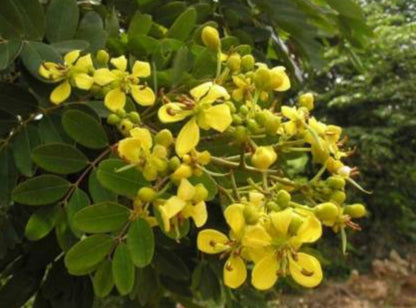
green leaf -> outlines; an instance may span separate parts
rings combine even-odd
[[[90,46],[88,50],[90,52],[95,52],[99,50],[104,48],[106,43],[107,35],[106,31],[104,29],[103,21],[99,14],[94,11],[90,11],[84,15],[80,23],[78,30],[76,34],[76,38],[79,39],[84,40],[89,42]]]
[[[42,145],[37,147],[33,150],[32,157],[33,161],[39,166],[44,169],[51,172],[62,174],[66,174],[75,173],[81,170],[88,165],[88,158],[80,151],[76,148],[70,145],[66,144],[61,144],[57,143],[53,144]]]
[[[51,115],[46,115],[42,117],[42,118],[39,122],[38,127],[39,133],[43,144],[51,143],[74,142],[66,134],[62,126],[61,119],[60,115],[50,114]]]
[[[110,252],[114,242],[110,236],[102,234],[99,234],[88,237],[74,245],[67,253],[65,257],[65,264],[70,274],[75,275],[84,275],[94,270],[95,266],[99,264]]]
[[[140,218],[137,220],[132,222],[129,229],[127,236],[127,243],[132,261],[137,267],[142,268],[146,266],[151,263],[154,253],[154,245],[155,247],[153,230],[145,219]]]
[[[55,205],[51,206],[43,207],[34,212],[29,219],[25,229],[25,235],[28,239],[32,241],[36,241],[44,237],[49,234],[49,232],[53,229],[55,225],[59,207]]]
[[[204,48],[204,50],[196,57],[192,73],[195,78],[206,78],[215,76],[216,66],[217,61],[215,52],[212,51],[206,48]]]
[[[117,201],[117,195],[102,186],[98,180],[97,176],[97,172],[95,168],[90,174],[89,178],[88,183],[89,192],[94,203],[98,203],[106,201]]]
[[[128,250],[127,245],[121,242],[116,249],[113,258],[112,270],[113,274],[114,280],[116,287],[121,295],[125,295],[129,293],[132,289],[134,285],[135,275],[135,270],[134,265],[130,257]]]
[[[7,148],[0,152],[0,181],[1,185],[0,186],[0,207],[9,206],[11,202],[11,195],[14,188],[17,182],[17,178],[18,174],[11,154],[11,151]]]
[[[128,34],[129,40],[137,35],[147,35],[151,27],[152,23],[152,16],[147,14],[142,14],[141,12],[137,11],[131,20],[130,23],[128,30]]]
[[[193,8],[189,8],[184,12],[180,15],[178,17],[168,31],[166,35],[168,38],[172,38],[184,41],[188,38],[194,28],[196,24],[197,14],[195,9]]]
[[[36,206],[54,203],[62,198],[68,190],[71,184],[66,180],[60,177],[52,175],[42,175],[31,179],[30,179],[18,185],[14,190],[12,195],[14,201],[23,204]]]
[[[60,54],[65,54],[71,51],[77,49],[82,50],[86,50],[90,47],[89,42],[88,42],[84,40],[65,40],[67,41],[56,42],[51,44],[51,46],[55,48]]]
[[[38,103],[35,97],[26,89],[16,85],[10,84],[0,83],[0,109],[5,111],[14,115],[18,115],[25,118],[30,114],[38,110]]]
[[[347,16],[347,17],[355,19],[364,19],[363,13],[359,5],[353,1],[351,0],[326,0],[327,3],[335,10],[341,15]]]
[[[97,175],[99,181],[104,187],[117,194],[129,197],[135,197],[138,191],[142,186],[146,186],[148,183],[143,177],[141,173],[137,169],[133,168],[128,169],[123,171],[117,172],[119,169],[126,166],[126,163],[119,159],[109,159],[101,162],[98,168]]]
[[[0,42],[0,71],[4,70],[10,66],[20,53],[22,49],[22,41],[18,40],[12,40],[14,39],[6,41]]]
[[[89,206],[83,209],[76,213],[74,219],[75,227],[85,232],[92,233],[100,233],[111,232],[116,231],[122,228],[127,222],[129,218],[130,214],[130,210],[126,207],[116,203],[112,202],[104,202],[96,205]]]
[[[100,123],[87,113],[76,110],[68,110],[63,113],[62,122],[65,132],[73,139],[77,142],[86,147],[95,149],[99,149],[104,147],[108,145],[108,141],[107,136],[103,128]]]
[[[93,279],[93,287],[95,295],[101,298],[105,297],[110,293],[114,286],[114,283],[112,271],[112,265],[111,261],[107,260],[104,260],[98,267]]]
[[[31,154],[33,150],[40,142],[40,140],[37,128],[34,126],[30,125],[23,128],[16,137],[12,145],[13,155],[15,162],[16,166],[21,173],[28,177],[32,177],[34,174],[34,167],[31,158]]]
[[[135,56],[139,58],[141,58],[153,53],[158,47],[159,45],[159,41],[149,36],[143,35],[136,35],[131,38],[130,37],[127,46],[130,52]]]
[[[68,40],[73,38],[76,32],[78,24],[79,16],[79,11],[78,6],[76,0],[52,0],[49,5],[47,10],[46,19],[46,37],[49,42],[58,42]]]
[[[90,201],[88,195],[82,190],[78,188],[75,191],[72,195],[68,203],[65,208],[67,216],[69,226],[72,232],[75,236],[79,238],[83,234],[75,225],[74,218],[75,214],[90,204]]]
[[[45,32],[45,20],[42,6],[38,0],[2,0],[1,4],[0,19],[0,35],[4,38],[16,38],[16,37],[34,40],[42,40]]]
[[[172,87],[178,85],[181,81],[183,77],[183,76],[188,69],[188,64],[190,56],[189,54],[189,50],[186,46],[182,46],[177,52],[173,61],[173,83]]]
[[[176,280],[188,280],[191,276],[188,268],[184,262],[174,253],[165,249],[159,249],[155,255],[154,262],[157,268],[162,275],[168,276]]]
[[[187,6],[186,2],[182,1],[169,1],[164,5],[158,8],[155,14],[157,22],[167,27],[172,24],[179,15],[186,10]]]
[[[24,65],[33,76],[43,81],[45,80],[39,76],[38,71],[40,66],[43,61],[48,61],[58,63],[62,62],[62,59],[58,52],[51,46],[43,43],[35,42],[25,42],[21,54],[21,58]]]
[[[65,211],[65,209],[60,207],[57,216],[55,227],[55,233],[58,244],[61,249],[66,252],[67,251],[76,243],[78,239],[77,238],[73,233],[69,225],[68,219],[67,218],[67,214]]]

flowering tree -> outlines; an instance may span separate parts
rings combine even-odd
[[[226,36],[221,39],[218,30],[209,24],[194,28],[200,15],[193,6],[178,15],[169,29],[152,22],[152,16],[137,12],[130,23],[126,35],[115,41],[119,33],[116,11],[107,16],[108,50],[104,49],[102,21],[97,13],[87,12],[78,26],[78,7],[75,1],[50,1],[46,17],[46,38],[51,44],[15,39],[8,18],[0,16],[0,27],[5,38],[3,49],[9,74],[5,74],[1,94],[10,104],[1,110],[3,141],[1,148],[1,168],[4,181],[1,203],[9,207],[9,217],[24,216],[24,235],[29,240],[16,255],[9,254],[2,267],[16,268],[0,294],[9,306],[19,306],[36,292],[35,306],[61,305],[68,302],[63,294],[82,292],[82,297],[73,302],[89,307],[94,293],[98,298],[114,294],[126,295],[143,306],[158,306],[163,297],[193,307],[204,301],[234,303],[255,294],[256,303],[261,304],[261,290],[270,290],[278,280],[293,281],[306,288],[318,286],[324,277],[319,259],[307,246],[321,238],[323,226],[341,234],[342,250],[346,250],[346,229],[359,230],[356,219],[366,215],[363,204],[346,202],[346,184],[362,189],[352,178],[356,170],[341,161],[349,154],[340,127],[324,123],[312,116],[314,97],[311,93],[298,94],[296,105],[289,105],[283,97],[292,85],[285,67],[269,65],[256,60],[249,45],[242,45]],[[42,38],[37,19],[25,19],[21,26],[32,38]],[[42,16],[43,8],[35,1],[26,6],[5,6],[10,11],[19,14],[30,8]],[[8,232],[19,230],[15,224],[8,222]],[[135,52],[124,52],[125,45]],[[24,289],[16,288],[24,281]],[[56,16],[69,19],[58,21]],[[195,40],[188,41],[193,32]],[[18,55],[22,61],[13,62]],[[13,248],[15,241],[5,248]]]

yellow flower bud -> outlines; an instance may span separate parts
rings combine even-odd
[[[118,128],[123,135],[128,136],[130,131],[134,126],[134,124],[128,119],[123,119],[120,123]]]
[[[334,189],[339,190],[343,189],[345,186],[345,181],[342,177],[338,176],[332,176],[327,179],[328,186]]]
[[[237,72],[240,70],[241,62],[241,56],[237,53],[235,53],[230,56],[229,57],[227,61],[227,66],[230,70],[232,72]]]
[[[281,118],[277,116],[272,115],[268,117],[264,125],[265,129],[267,134],[271,136],[276,135],[277,131],[281,124]]]
[[[206,165],[210,163],[211,159],[211,155],[210,152],[206,151],[202,151],[204,152],[198,153],[197,158],[198,163],[202,165]]]
[[[276,160],[277,159],[277,155],[272,146],[261,146],[256,149],[256,150],[252,157],[251,156],[251,161],[254,167],[265,170],[269,168]]]
[[[289,227],[289,233],[292,234],[296,234],[301,225],[304,223],[304,219],[302,219],[299,215],[295,214],[291,216],[293,217],[292,218]]]
[[[243,143],[247,141],[248,139],[247,129],[243,126],[237,126],[233,134],[234,140],[238,143]]]
[[[258,210],[258,207],[257,207],[253,205],[249,204],[245,206],[243,212],[246,223],[253,225],[257,223],[261,215]]]
[[[185,164],[181,164],[175,171],[171,176],[171,179],[174,181],[179,181],[183,179],[188,178],[192,176],[192,168],[188,165]]]
[[[242,57],[241,62],[241,66],[244,71],[249,71],[253,69],[254,67],[255,61],[254,57],[250,54]]]
[[[200,183],[195,186],[195,193],[193,199],[194,202],[196,203],[207,200],[208,195],[208,191],[202,183]]]
[[[272,77],[269,69],[262,67],[261,66],[256,72],[254,76],[254,81],[255,85],[258,90],[265,90],[267,91],[271,89],[271,87]]]
[[[158,144],[159,144],[167,148],[168,147],[173,144],[173,136],[169,129],[164,129],[162,130],[156,134],[155,139],[155,143]]]
[[[220,39],[218,31],[214,28],[210,26],[207,26],[203,28],[201,35],[202,42],[203,42],[205,46],[211,49],[216,51],[219,50],[220,46]]]
[[[191,156],[189,154],[185,154],[182,158],[183,162],[186,164],[191,164],[192,160]]]
[[[110,125],[115,125],[119,123],[120,123],[121,120],[119,116],[115,114],[110,114],[107,119],[107,123]]]
[[[290,193],[283,189],[279,191],[276,196],[276,201],[280,207],[285,208],[289,205],[290,200],[291,202],[291,197]]]
[[[157,179],[158,173],[157,168],[154,166],[147,164],[143,171],[143,175],[146,180],[149,181],[153,181]]]
[[[366,209],[363,204],[357,204],[359,203],[355,204],[349,205],[344,208],[344,214],[348,215],[353,218],[361,218],[365,216],[367,212]]]
[[[314,97],[312,93],[308,93],[301,95],[299,98],[299,106],[307,108],[310,112],[314,107]]]
[[[330,195],[331,202],[332,201],[333,201],[340,205],[343,204],[346,198],[346,196],[345,192],[341,191],[337,191]]]
[[[149,202],[153,201],[156,197],[157,195],[156,191],[152,188],[148,187],[143,187],[139,190],[138,194],[138,198],[144,202]]]
[[[319,219],[325,222],[334,222],[339,215],[339,210],[338,206],[331,202],[326,202],[318,205],[314,208],[314,213],[318,219]]]
[[[96,59],[99,66],[103,66],[107,65],[108,62],[110,58],[109,54],[104,50],[100,50],[97,52]]]
[[[155,157],[160,158],[166,158],[167,156],[167,149],[163,145],[157,144],[156,144],[153,149],[153,153]]]
[[[128,117],[132,122],[137,124],[140,123],[140,116],[138,112],[130,112],[128,115]]]
[[[180,159],[176,156],[175,156],[173,157],[172,157],[169,161],[168,165],[169,169],[173,171],[177,169],[180,165],[181,163]]]

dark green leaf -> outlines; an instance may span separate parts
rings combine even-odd
[[[1,182],[0,189],[0,207],[6,206],[10,205],[11,201],[11,194],[17,182],[17,176],[18,176],[16,168],[10,150],[6,148],[0,152],[0,184]]]
[[[77,212],[74,218],[75,227],[85,232],[92,233],[100,233],[111,232],[116,231],[123,227],[127,222],[130,215],[130,210],[126,207],[116,203],[112,202],[104,202],[96,205],[89,206]]]
[[[38,104],[35,97],[25,89],[19,86],[11,84],[0,83],[0,109],[12,114],[22,116],[20,117],[26,118],[30,114],[34,112],[38,109]]]
[[[77,212],[86,207],[90,204],[90,201],[87,194],[82,190],[78,188],[75,191],[72,195],[68,203],[65,207],[69,226],[72,231],[73,234],[78,237],[81,237],[82,233],[79,229],[75,227],[74,217]]]
[[[57,63],[62,62],[62,59],[58,52],[51,46],[43,43],[35,42],[25,42],[21,54],[21,58],[24,65],[32,75],[38,79],[45,80],[39,76],[38,71],[40,66],[43,61],[49,61]]]
[[[63,41],[50,44],[61,54],[65,54],[76,49],[83,50],[87,50],[89,46],[89,42],[88,42],[84,40],[65,40],[67,41]]]
[[[117,201],[117,196],[112,192],[102,186],[98,180],[97,176],[97,172],[95,168],[90,174],[88,182],[89,192],[94,203],[98,203],[106,201]]]
[[[105,132],[100,123],[87,113],[76,110],[68,110],[63,113],[62,119],[62,123],[65,130],[68,135],[77,142],[86,147],[95,149],[99,149],[104,147],[108,145],[108,141],[107,136]]]
[[[139,189],[143,186],[147,185],[148,183],[143,177],[141,173],[136,169],[132,168],[122,171],[116,172],[121,168],[127,166],[122,160],[118,159],[109,159],[100,163],[98,168],[97,175],[99,181],[104,187],[117,194],[132,197],[136,196]]]
[[[40,140],[37,128],[34,126],[30,125],[23,128],[18,134],[14,140],[13,145],[12,143],[13,155],[16,166],[21,173],[28,177],[32,177],[34,173],[34,167],[31,158],[31,154],[33,150],[40,142]]]
[[[76,34],[76,38],[87,41],[89,42],[90,46],[88,50],[90,52],[95,52],[105,47],[107,37],[107,33],[104,29],[103,21],[98,13],[94,11],[90,11],[84,15],[80,23],[78,30]]]
[[[137,220],[132,222],[129,229],[127,236],[127,243],[132,260],[135,265],[140,268],[144,267],[151,263],[154,253],[154,239],[153,230],[145,219],[141,218]]]
[[[113,258],[112,270],[113,274],[114,280],[116,287],[121,295],[125,295],[129,293],[132,289],[134,285],[135,275],[135,270],[134,265],[130,257],[128,250],[127,245],[121,242],[116,249]]]
[[[88,163],[88,158],[80,151],[76,148],[70,145],[66,144],[57,144],[52,144],[42,145],[37,147],[33,150],[32,157],[33,161],[39,166],[44,169],[51,172],[62,174],[66,174],[75,173],[83,169]]]
[[[114,286],[114,283],[112,271],[112,265],[111,261],[107,260],[104,260],[98,267],[93,279],[93,286],[95,295],[102,298],[105,297],[110,293]]]
[[[99,264],[106,256],[110,252],[114,242],[110,236],[102,234],[99,234],[88,237],[74,245],[67,253],[65,257],[65,264],[70,274],[75,275],[84,275],[94,270],[95,266]]]
[[[79,13],[78,5],[76,0],[52,0],[49,4],[47,11],[46,18],[46,22],[47,26],[46,31],[46,37],[49,42],[59,42],[72,39],[74,36],[78,25]]]
[[[33,213],[29,219],[25,229],[25,235],[29,240],[36,241],[44,237],[52,230],[55,225],[57,216],[59,209],[59,207],[55,205],[49,206],[40,208]]]
[[[6,111],[0,109],[0,135],[5,135],[9,133],[11,129],[17,125],[18,123],[18,118],[14,115]]]
[[[173,61],[173,86],[174,86],[178,85],[181,81],[183,76],[187,71],[188,69],[188,65],[190,56],[188,48],[185,46],[180,48],[177,52]]]
[[[196,10],[193,8],[189,8],[179,16],[178,17],[168,31],[166,35],[167,37],[177,39],[183,41],[185,41],[189,36],[194,28],[196,24],[196,20],[197,16]]]
[[[36,206],[54,203],[62,198],[68,190],[71,184],[66,180],[60,177],[52,175],[42,175],[31,179],[30,179],[18,185],[14,190],[12,195],[14,201],[23,204]]]
[[[176,280],[188,280],[191,276],[188,268],[184,262],[173,252],[163,249],[159,249],[155,255],[154,260],[156,267],[162,275],[168,276]]]
[[[10,66],[20,53],[22,49],[22,42],[19,40],[10,40],[6,41],[0,42],[0,71],[4,70]]]
[[[72,144],[73,140],[67,137],[62,125],[60,115],[49,115],[43,116],[38,125],[38,130],[43,144],[52,143],[60,143],[70,141]]]

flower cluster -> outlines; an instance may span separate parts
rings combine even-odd
[[[106,122],[116,127],[121,134],[117,144],[117,154],[127,165],[117,170],[122,178],[123,171],[132,168],[139,170],[149,185],[141,188],[133,202],[132,216],[145,218],[152,227],[158,227],[168,236],[178,241],[188,234],[191,223],[197,228],[203,227],[209,219],[210,207],[222,206],[228,232],[219,223],[212,228],[200,231],[197,237],[197,247],[202,252],[227,257],[223,271],[224,284],[231,288],[238,288],[247,280],[247,268],[252,268],[251,283],[256,289],[265,290],[271,288],[280,277],[290,277],[303,287],[316,287],[323,277],[319,259],[304,250],[304,246],[315,242],[321,237],[323,225],[341,233],[345,248],[345,228],[359,229],[359,225],[351,220],[367,215],[363,204],[346,204],[346,183],[362,189],[352,178],[359,172],[342,161],[353,152],[346,149],[341,127],[319,122],[311,113],[314,107],[314,96],[310,93],[300,94],[296,104],[283,105],[284,92],[290,91],[291,83],[284,66],[269,67],[263,63],[256,63],[252,54],[242,54],[232,49],[224,54],[218,32],[213,28],[207,27],[202,30],[202,41],[210,52],[217,56],[218,66],[216,77],[209,80],[194,80],[182,87],[174,89],[152,89],[143,79],[154,74],[149,63],[140,61],[129,61],[123,56],[110,59],[106,51],[99,51],[97,55],[80,55],[80,51],[72,51],[65,56],[63,64],[44,62],[39,69],[39,74],[51,82],[60,82],[50,95],[51,103],[60,104],[71,96],[71,86],[102,99],[110,114]],[[307,170],[290,171],[291,156],[309,162],[307,166],[314,174],[309,180]],[[128,94],[139,105],[136,111],[127,112],[125,107]]]

